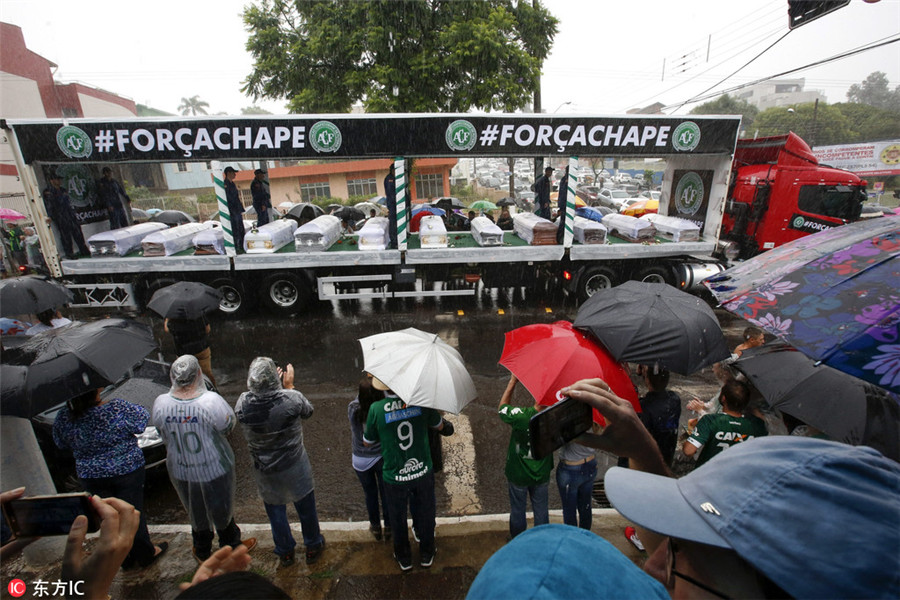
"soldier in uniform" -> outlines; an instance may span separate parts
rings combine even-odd
[[[69,197],[66,191],[61,185],[61,177],[54,172],[49,177],[50,184],[43,190],[42,195],[49,219],[55,223],[60,235],[65,258],[76,258],[72,251],[73,241],[77,244],[80,254],[84,256],[89,256],[90,252],[86,244]]]
[[[103,177],[97,181],[99,197],[109,214],[110,229],[116,229],[128,226],[129,224],[127,216],[125,203],[126,199],[130,204],[130,199],[122,186],[119,182],[112,178],[112,169],[105,166],[102,170]]]
[[[262,226],[269,222],[269,211],[272,207],[270,193],[265,178],[265,172],[259,168],[254,171],[255,177],[250,187],[252,198],[252,204],[257,216],[257,225]]]

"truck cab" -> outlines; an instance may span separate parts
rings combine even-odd
[[[809,234],[858,220],[866,194],[866,182],[851,172],[820,165],[807,144],[795,133],[787,135],[737,141],[729,190],[723,218],[721,239],[736,244],[740,258],[746,258]]]

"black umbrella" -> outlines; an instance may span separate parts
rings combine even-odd
[[[498,207],[511,206],[516,206],[516,201],[514,198],[506,197],[501,199],[496,203]]]
[[[197,221],[192,216],[182,211],[174,210],[165,210],[154,215],[150,218],[150,222],[158,222],[163,223],[171,227],[173,227]]]
[[[343,220],[348,220],[354,222],[367,218],[364,212],[354,207],[343,207],[343,208],[333,213],[333,215]]]
[[[11,316],[23,314],[35,314],[62,306],[71,302],[73,298],[72,292],[61,284],[44,276],[29,275],[15,278],[8,278],[0,281],[0,316]]]
[[[301,225],[306,223],[324,214],[324,210],[320,207],[316,205],[308,203],[300,203],[290,209],[285,216],[286,218],[290,218],[296,221]]]
[[[335,212],[344,208],[344,205],[334,203],[336,204],[329,204],[325,210],[326,214],[332,214],[332,216]]]
[[[665,284],[628,281],[619,286],[597,291],[580,307],[574,325],[593,334],[617,360],[651,365],[657,364],[677,373],[690,374],[701,368],[728,358],[730,354],[715,313],[703,300]]]
[[[181,319],[196,319],[218,308],[223,295],[219,290],[199,282],[178,282],[155,291],[147,307],[164,318]]]
[[[134,208],[131,210],[132,214],[132,219],[134,223],[141,223],[146,222],[150,220],[150,215],[146,211],[139,209]]]
[[[882,388],[824,365],[819,365],[799,351],[779,340],[760,347],[746,350],[733,366],[745,375],[771,406],[823,432],[833,439],[853,445],[867,445],[873,447],[894,460],[900,460],[900,399]]]
[[[157,346],[150,327],[128,319],[106,319],[90,323],[77,323],[39,333],[20,346],[4,351],[4,368],[0,385],[2,389],[2,414],[37,413],[89,389],[95,389],[116,381]]]
[[[441,197],[432,203],[433,205],[443,209],[448,212],[454,209],[465,209],[466,207],[458,198],[454,197]]]

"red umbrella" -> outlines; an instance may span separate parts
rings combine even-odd
[[[604,349],[595,343],[583,333],[573,328],[571,322],[559,321],[551,324],[537,324],[521,327],[506,333],[503,352],[499,362],[513,373],[542,405],[552,405],[558,401],[557,391],[585,378],[602,378],[617,395],[630,401],[637,412],[641,412],[637,393],[626,370]],[[594,409],[594,420],[601,424],[605,423],[599,412]]]

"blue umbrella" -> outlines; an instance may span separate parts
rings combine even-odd
[[[900,393],[900,219],[883,217],[838,227],[799,239],[757,256],[704,282],[726,309],[782,339],[816,361],[875,384],[895,393]]]
[[[419,206],[412,209],[412,217],[423,211],[427,211],[429,213],[433,215],[440,216],[444,216],[447,214],[443,209],[431,206]]]

